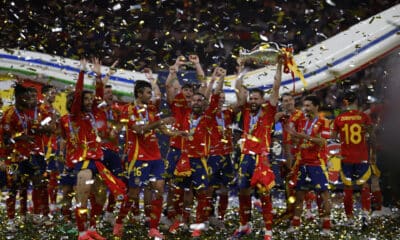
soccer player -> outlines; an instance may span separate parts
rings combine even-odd
[[[188,83],[181,85],[178,80],[177,74],[180,68],[187,63],[185,57],[179,55],[174,65],[170,67],[168,76],[166,82],[166,89],[167,101],[171,109],[172,115],[175,116],[176,122],[174,123],[173,128],[179,131],[184,131],[185,120],[182,116],[191,111],[190,106],[191,101],[194,91],[193,85]],[[175,211],[182,208],[182,205],[184,193],[183,189],[176,187],[175,182],[174,172],[176,164],[181,155],[181,150],[183,146],[183,141],[182,136],[178,135],[170,138],[170,147],[167,156],[167,160],[166,183],[168,187],[167,198],[167,214],[166,223],[171,224],[177,214],[183,214]],[[198,80],[203,82],[205,75],[201,65],[197,55],[189,55],[189,62],[195,66]]]
[[[211,200],[215,191],[217,192],[219,199],[218,210],[218,214],[217,218],[211,217],[209,222],[219,227],[225,228],[223,222],[228,204],[228,191],[229,183],[232,181],[234,173],[233,166],[231,159],[231,154],[233,150],[232,137],[232,130],[231,126],[233,121],[234,113],[233,109],[231,108],[224,109],[225,99],[225,94],[221,91],[217,111],[215,117],[212,121],[209,156],[207,161],[210,171],[210,186],[208,196]],[[210,88],[213,86],[217,76],[223,78],[226,74],[226,70],[217,66],[214,71],[209,84]]]
[[[303,106],[305,117],[300,123],[297,129],[287,128],[288,133],[299,141],[300,153],[300,159],[298,165],[293,166],[292,171],[290,175],[294,177],[292,180],[295,184],[296,196],[294,215],[288,232],[294,232],[300,225],[300,219],[303,209],[303,204],[307,191],[312,189],[319,194],[323,202],[322,225],[322,230],[321,234],[326,235],[330,235],[330,212],[331,206],[329,198],[329,188],[327,168],[325,164],[326,144],[326,140],[329,136],[329,121],[323,118],[319,117],[318,112],[320,101],[316,96],[310,95],[303,99]]]
[[[249,101],[244,105],[242,110],[243,122],[243,132],[242,137],[244,140],[242,146],[242,154],[239,169],[239,177],[238,181],[239,189],[239,206],[240,226],[234,233],[234,237],[240,237],[251,233],[251,227],[250,223],[251,213],[251,189],[256,186],[259,191],[262,204],[262,213],[266,229],[264,239],[272,239],[272,203],[270,194],[270,190],[274,184],[274,176],[272,171],[269,166],[268,156],[271,144],[271,133],[274,122],[274,117],[276,113],[276,108],[279,98],[279,91],[282,74],[282,63],[281,58],[279,58],[269,101],[266,102],[264,98],[264,91],[260,89],[251,89],[249,92]],[[243,85],[239,90],[239,102],[244,102],[245,97]]]
[[[289,128],[297,129],[304,116],[303,112],[300,110],[295,108],[295,101],[293,96],[289,93],[284,93],[281,97],[282,107],[283,111],[279,112],[275,115],[275,121],[280,121],[283,127],[282,128],[283,135],[282,138],[283,152],[286,162],[282,165],[281,170],[282,177],[286,178],[287,209],[283,216],[283,218],[289,217],[291,219],[294,213],[294,208],[295,192],[291,183],[290,185],[290,178],[287,178],[287,174],[298,159],[299,151],[298,142],[288,133],[286,129]],[[313,214],[311,213],[311,209],[312,201],[315,196],[313,192],[309,191],[305,196],[307,212],[306,213],[306,219],[313,219]],[[317,201],[319,204],[319,197]]]
[[[139,200],[139,194],[141,189],[150,185],[154,192],[154,197],[151,203],[151,212],[150,229],[147,235],[151,238],[159,238],[164,239],[164,236],[159,232],[158,228],[159,220],[161,216],[164,188],[164,182],[163,175],[165,170],[163,161],[159,149],[158,141],[155,132],[156,129],[162,129],[163,125],[168,125],[174,123],[174,118],[168,117],[160,120],[158,108],[160,99],[155,104],[151,102],[152,94],[152,86],[149,82],[143,81],[136,81],[134,90],[135,104],[128,104],[121,119],[127,119],[127,142],[129,169],[128,167],[129,181],[128,199],[126,199],[122,205],[113,230],[114,235],[121,237],[123,233],[123,220],[130,210],[132,205]]]
[[[70,135],[77,146],[73,161],[72,162],[77,178],[76,187],[75,187],[77,206],[75,210],[76,222],[79,233],[78,239],[105,239],[97,232],[96,225],[96,219],[102,212],[102,208],[106,198],[106,189],[99,176],[104,173],[101,161],[104,155],[101,146],[102,140],[100,134],[101,128],[106,126],[106,119],[103,114],[97,110],[97,104],[94,103],[94,97],[91,91],[83,90],[84,75],[87,63],[84,59],[81,62],[81,69],[75,89],[73,102],[71,108],[71,128],[75,133]],[[101,78],[99,74],[96,75],[96,91],[102,90]],[[87,214],[90,213],[90,227],[86,228]],[[94,60],[94,69],[98,68],[99,60]],[[91,210],[88,209],[88,201],[91,197]],[[110,173],[107,177],[116,180]],[[107,178],[103,178],[104,182]]]
[[[105,78],[99,81],[98,91],[96,93],[96,103],[99,107],[95,117],[102,120],[97,122],[104,123],[98,127],[98,132],[101,139],[101,143],[104,157],[103,158],[103,162],[106,168],[111,171],[112,174],[117,177],[122,178],[123,170],[122,162],[119,153],[119,134],[121,127],[120,123],[121,107],[114,100],[114,96],[112,92],[112,86],[107,83],[110,77],[114,72],[114,68],[117,62],[114,62]],[[116,202],[113,192],[109,192],[108,199],[108,204],[103,219],[113,225],[115,219],[112,213]],[[101,76],[101,62],[95,57],[93,67],[92,69],[97,76]],[[102,210],[102,206],[97,206]]]
[[[343,101],[345,109],[345,111],[336,117],[333,126],[332,138],[337,138],[339,137],[341,145],[341,157],[342,155],[340,176],[344,186],[344,205],[347,218],[349,225],[353,225],[354,218],[353,209],[353,186],[356,185],[361,186],[361,197],[362,217],[363,225],[367,224],[367,222],[371,206],[369,179],[371,176],[371,172],[367,141],[367,135],[372,135],[372,122],[368,115],[358,110],[356,93],[350,91],[345,94]],[[372,152],[371,157],[375,157],[374,146],[372,146]]]
[[[80,156],[75,154],[79,154],[78,150],[77,141],[78,137],[76,128],[75,123],[72,122],[71,107],[73,102],[74,96],[74,92],[67,93],[66,102],[66,108],[68,113],[64,115],[60,118],[60,128],[61,132],[60,149],[60,154],[59,152],[60,159],[64,164],[64,168],[61,174],[60,183],[62,190],[63,196],[61,210],[62,215],[65,221],[72,221],[72,208],[73,188],[76,184],[76,174],[74,171],[74,164]]]
[[[205,227],[205,222],[208,221],[209,213],[211,209],[209,197],[208,198],[209,176],[207,162],[210,140],[210,129],[212,125],[212,121],[215,121],[215,116],[218,106],[219,99],[222,89],[225,71],[221,69],[216,74],[219,79],[214,93],[211,98],[209,106],[207,108],[207,99],[203,94],[198,92],[193,95],[190,106],[190,111],[180,112],[176,110],[174,117],[183,119],[183,130],[187,131],[189,136],[183,139],[182,152],[174,172],[175,175],[181,178],[181,181],[177,182],[179,189],[190,189],[190,193],[193,191],[198,202],[196,210],[196,223],[190,226],[193,231],[191,236],[196,237],[200,236]],[[183,219],[176,218],[170,228],[170,232],[175,233],[182,222],[187,223],[190,213],[192,201],[185,198],[182,211],[182,215]],[[185,102],[181,104],[188,106]]]
[[[49,172],[48,186],[49,204],[50,211],[53,212],[56,210],[56,204],[58,188],[58,177],[63,168],[62,164],[58,158],[59,151],[58,150],[58,145],[59,139],[57,139],[57,135],[59,128],[59,124],[60,114],[52,105],[55,101],[56,91],[55,87],[51,85],[44,85],[41,90],[43,97],[43,102],[40,106],[41,110],[48,113],[51,117],[51,121],[55,122],[57,131],[50,135],[43,135],[43,142],[45,158],[47,162],[47,169]]]
[[[32,181],[33,191],[32,189],[33,212],[34,214],[33,219],[36,224],[41,224],[48,214],[48,206],[45,201],[48,200],[46,180],[44,182],[44,174],[46,170],[46,163],[43,155],[42,140],[43,134],[50,134],[55,130],[55,126],[44,122],[48,116],[46,112],[41,112],[37,103],[37,89],[25,87],[21,84],[17,83],[14,90],[15,99],[15,105],[6,109],[3,116],[1,125],[3,134],[4,153],[7,157],[6,164],[8,168],[8,182],[9,196],[6,201],[7,205],[8,226],[10,231],[16,231],[14,222],[15,212],[16,195],[18,190],[21,198],[20,207],[21,215],[25,216],[26,212],[27,188],[29,181]]]

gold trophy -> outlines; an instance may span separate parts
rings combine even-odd
[[[265,44],[260,45],[255,48],[251,51],[249,52],[245,50],[241,51],[240,50],[238,61],[239,64],[246,64],[267,65],[274,65],[278,62],[278,57],[281,53],[279,46],[275,43],[271,43],[269,44],[265,43]]]

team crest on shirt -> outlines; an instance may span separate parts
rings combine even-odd
[[[6,131],[10,130],[10,125],[9,124],[5,124],[3,127],[5,131],[6,129]]]

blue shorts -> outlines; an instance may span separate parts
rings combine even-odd
[[[131,187],[143,187],[148,186],[151,182],[159,180],[163,180],[164,178],[163,176],[165,172],[164,161],[162,160],[149,160],[151,161],[136,160],[135,164],[132,170],[129,174],[128,186]]]
[[[41,175],[46,172],[47,166],[44,156],[40,155],[31,155],[30,161],[28,165],[30,165],[25,167],[30,168],[28,171],[31,173],[27,173],[31,176],[37,176]],[[26,172],[23,174],[27,174]]]
[[[48,161],[47,165],[47,169],[50,171],[55,171],[62,172],[64,168],[64,163],[53,157],[51,157]]]
[[[324,169],[320,166],[315,166],[301,165],[299,168],[296,187],[296,190],[306,191],[312,189],[318,192],[323,191],[325,191],[329,189],[328,177],[328,173],[326,169]]]
[[[191,176],[182,178],[179,178],[176,183],[179,187],[184,188],[190,188],[195,190],[199,190],[210,187],[209,186],[209,175],[208,170],[207,163],[206,159],[198,158],[189,158],[190,162],[191,169],[192,171]]]
[[[88,159],[89,160],[85,160],[77,162],[74,166],[74,173],[76,174],[80,171],[82,170],[89,169],[92,171],[93,176],[98,173],[97,167],[96,166],[95,161],[99,161],[100,160],[96,160]]]
[[[77,181],[77,177],[75,171],[74,173],[74,169],[70,168],[65,168],[63,172],[60,175],[60,185],[75,186]]]
[[[103,149],[104,158],[103,159],[103,163],[108,170],[110,170],[113,175],[118,177],[121,178],[123,174],[123,168],[121,159],[118,153],[109,149]]]
[[[347,186],[357,185],[361,185],[368,182],[370,178],[371,174],[371,171],[370,164],[366,162],[360,163],[345,163],[341,162],[341,168],[340,175],[342,182]]]
[[[169,149],[165,163],[166,174],[166,178],[173,178],[174,176],[174,171],[176,167],[176,165],[181,155],[181,149],[176,148],[174,147],[170,147],[170,149]]]
[[[217,155],[215,156],[210,156],[207,161],[208,169],[209,167],[210,177],[210,185],[213,186],[225,185],[226,187],[233,180],[234,176],[233,165],[231,160],[230,155],[220,156],[222,155]]]
[[[242,158],[239,165],[239,170],[238,185],[239,189],[243,189],[251,187],[250,186],[250,182],[254,172],[256,164],[256,155],[245,154],[240,157]]]
[[[31,159],[26,159],[19,162],[15,162],[8,165],[7,167],[6,178],[6,182],[7,186],[10,190],[11,191],[17,190],[21,188],[25,188],[29,182],[29,178],[40,172],[41,171],[37,171],[33,170],[35,169]]]

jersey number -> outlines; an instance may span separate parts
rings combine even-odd
[[[350,125],[346,123],[342,129],[341,129],[343,133],[344,131],[345,137],[345,143],[348,144],[350,143],[355,144],[359,144],[362,140],[362,128],[360,124],[350,124]]]

